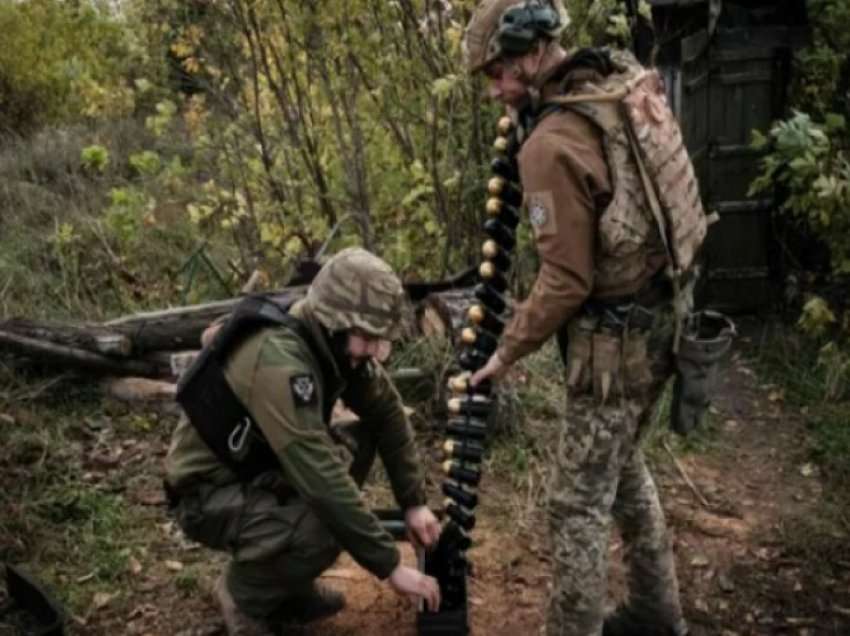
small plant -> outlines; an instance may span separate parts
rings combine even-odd
[[[131,167],[142,177],[154,177],[159,173],[162,167],[162,161],[158,153],[148,150],[134,154],[129,157],[128,161]]]
[[[183,569],[176,574],[174,581],[176,588],[187,595],[197,592],[200,588],[199,573],[197,567],[191,566]]]
[[[105,170],[109,162],[109,153],[107,149],[100,145],[91,145],[83,149],[81,153],[81,160],[84,167],[91,172],[102,174]]]
[[[142,229],[145,216],[152,211],[156,202],[144,192],[131,186],[123,188],[113,188],[110,192],[110,204],[105,215],[106,224],[112,231],[114,235],[122,245],[130,244],[140,239],[139,235]]]

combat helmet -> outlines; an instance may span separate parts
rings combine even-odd
[[[510,56],[521,55],[530,51],[540,37],[557,38],[569,23],[569,16],[561,0],[483,0],[476,9],[465,31],[463,42],[464,63],[470,73],[476,73],[498,58],[504,55]]]
[[[321,323],[332,333],[356,328],[374,337],[391,340],[400,336],[404,290],[400,281],[388,264],[380,258],[361,248],[347,248],[334,255],[321,269],[310,286],[305,303]]]

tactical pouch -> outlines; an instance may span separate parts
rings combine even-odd
[[[567,345],[566,363],[567,367],[566,385],[569,395],[579,395],[589,392],[592,386],[591,363],[593,348],[593,333],[595,329],[597,320],[589,316],[584,316],[570,323]]]
[[[648,354],[648,343],[649,335],[647,331],[630,329],[623,335],[623,378],[625,391],[630,398],[644,396],[647,392],[652,382],[652,374]]]
[[[676,367],[671,408],[671,427],[678,434],[685,435],[698,426],[710,404],[711,396],[715,389],[719,364],[722,358],[728,351],[736,331],[734,324],[729,318],[718,312],[712,311],[701,311],[691,315],[688,320],[688,326],[679,343],[679,351],[676,357]]]
[[[593,362],[593,391],[595,400],[600,404],[605,404],[612,394],[622,396],[622,379],[621,375],[622,359],[622,335],[602,330],[593,334],[592,344],[593,348],[592,354]]]

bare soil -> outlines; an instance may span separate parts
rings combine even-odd
[[[810,463],[805,416],[785,406],[781,389],[762,384],[738,352],[727,364],[721,396],[714,408],[713,431],[696,444],[656,443],[650,455],[674,540],[684,607],[694,636],[790,635],[850,635],[850,545],[845,526],[822,523],[825,493],[817,467]],[[67,633],[73,635],[149,635],[210,636],[225,633],[210,591],[224,557],[186,542],[168,517],[160,490],[161,465],[174,415],[160,415],[156,427],[133,435],[117,432],[104,447],[102,435],[81,435],[70,452],[82,458],[72,469],[83,471],[82,481],[110,485],[131,510],[134,523],[145,539],[124,562],[127,569],[111,589],[87,592],[87,568],[53,570],[50,583],[61,600],[74,598]],[[473,564],[469,601],[471,632],[480,635],[531,635],[540,631],[549,580],[545,520],[541,507],[546,452],[523,473],[493,464],[485,477],[470,558]],[[346,593],[347,608],[337,616],[299,631],[308,635],[406,636],[415,634],[415,608],[344,556],[322,579]],[[21,486],[34,459],[21,467],[8,458],[0,463],[0,489],[27,494]],[[38,564],[41,548],[26,537],[7,536],[0,518],[0,540]],[[612,538],[612,604],[623,594],[620,540]],[[426,453],[433,504],[439,502],[438,452]],[[6,427],[28,423],[26,406],[6,414]],[[403,547],[404,558],[411,564],[415,558],[407,545]],[[0,635],[14,634],[11,628],[0,620]],[[553,431],[552,424],[538,423],[542,431]],[[428,441],[428,450],[437,445],[437,438]],[[0,515],[21,513],[14,508]]]

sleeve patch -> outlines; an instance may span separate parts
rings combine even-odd
[[[303,406],[312,405],[317,403],[317,392],[314,380],[312,374],[297,374],[290,377],[290,386],[292,393],[295,406]]]
[[[554,203],[552,193],[548,191],[530,193],[527,197],[526,204],[530,222],[536,238],[556,232],[556,221],[554,213]]]

